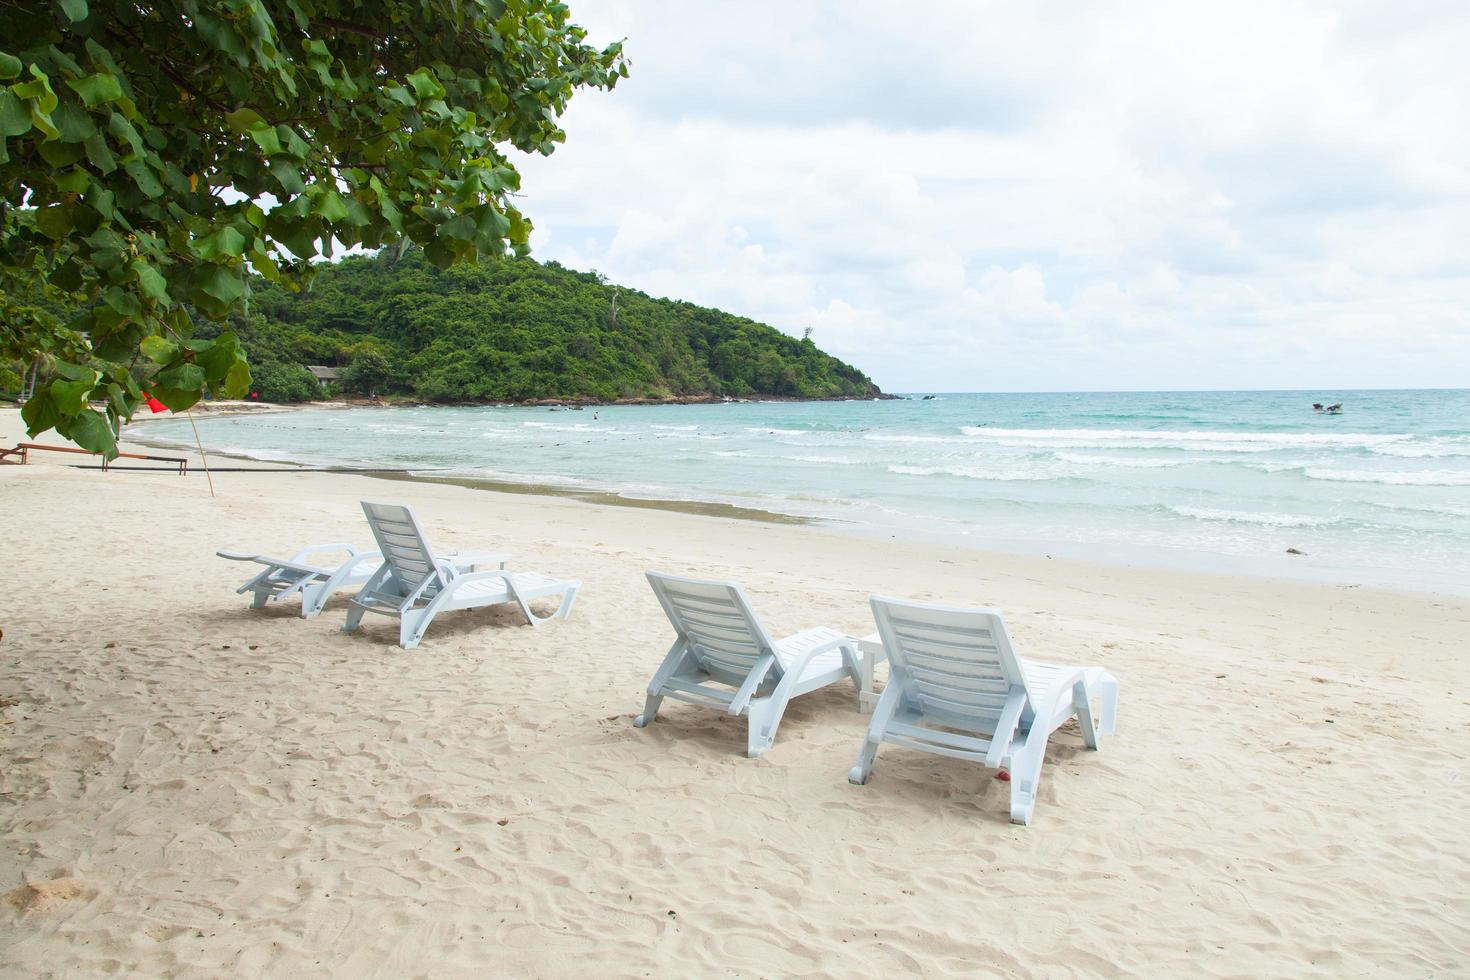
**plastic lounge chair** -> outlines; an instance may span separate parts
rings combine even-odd
[[[397,617],[400,621],[400,645],[407,649],[417,646],[432,619],[441,612],[515,602],[533,626],[553,617],[563,618],[569,615],[580,581],[556,579],[539,573],[498,571],[464,572],[451,560],[435,558],[412,511],[407,506],[363,502],[362,506],[384,559],[382,565],[351,601],[343,631],[354,632],[367,612]],[[563,595],[559,608],[550,617],[537,617],[530,608],[529,602],[555,593]]]
[[[381,556],[375,552],[361,552],[351,544],[331,543],[303,548],[288,559],[231,550],[218,550],[217,555],[230,560],[254,562],[265,567],[237,589],[237,593],[253,592],[251,608],[262,608],[268,601],[281,599],[299,592],[302,598],[301,618],[313,618],[320,613],[331,596],[338,588],[361,585],[366,582],[381,564]],[[334,567],[319,566],[308,561],[313,554],[346,553],[347,559]]]
[[[825,627],[812,628],[774,642],[757,619],[742,589],[734,583],[684,578],[649,571],[646,576],[678,636],[648,686],[644,711],[633,722],[640,729],[655,719],[664,697],[725,709],[731,716],[748,715],[747,756],[757,757],[772,745],[789,700],[850,676],[862,697],[864,686],[859,641]],[[709,685],[708,681],[736,688],[732,691]]]
[[[361,586],[368,581],[381,565],[381,554],[377,552],[361,552],[353,544],[331,543],[303,548],[288,559],[232,550],[217,550],[216,555],[231,560],[253,562],[264,566],[263,570],[239,587],[237,593],[253,592],[251,608],[261,608],[270,600],[279,600],[299,592],[302,597],[301,617],[309,619],[320,614],[333,593],[342,588]],[[468,571],[480,565],[498,564],[503,568],[511,555],[499,552],[464,552],[447,557],[457,570]],[[319,566],[306,560],[311,556],[326,553],[345,553],[348,557],[335,567]]]
[[[967,609],[921,604],[873,596],[871,604],[890,669],[889,680],[877,704],[856,766],[849,772],[849,781],[861,785],[869,779],[878,748],[884,742],[982,763],[988,768],[1010,768],[1011,822],[1028,824],[1032,816],[1048,736],[1074,715],[1078,720],[1085,745],[1096,750],[1099,736],[1114,732],[1118,687],[1116,679],[1100,667],[1070,667],[1028,660],[1017,655],[1000,611],[993,609]],[[1095,723],[1091,700],[1099,699],[1101,711]]]

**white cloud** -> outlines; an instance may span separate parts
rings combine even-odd
[[[1470,9],[1458,4],[1260,2],[1223,5],[1118,2],[1090,4],[927,3],[922,9],[877,2],[680,4],[659,0],[573,0],[573,14],[597,42],[627,36],[633,74],[612,93],[579,93],[564,122],[570,139],[552,158],[525,161],[525,206],[536,221],[535,252],[646,291],[728,309],[796,334],[811,325],[822,347],[857,364],[888,390],[1467,385],[1470,360],[1470,138],[1459,118],[1470,94]]]

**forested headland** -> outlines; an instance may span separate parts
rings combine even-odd
[[[254,392],[267,401],[298,401],[321,398],[324,391],[305,365],[336,366],[338,393],[448,403],[553,400],[601,402],[759,396],[818,399],[879,397],[881,393],[861,371],[821,351],[810,338],[798,339],[750,319],[609,284],[600,276],[523,258],[504,258],[439,270],[414,249],[399,257],[386,249],[375,255],[349,257],[319,270],[309,291],[292,292],[261,280],[254,281],[247,312],[230,318],[250,360]]]

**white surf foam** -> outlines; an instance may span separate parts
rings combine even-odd
[[[1341,470],[1309,467],[1304,470],[1305,476],[1310,479],[1326,481],[1413,486],[1470,486],[1470,471],[1438,470],[1398,471]]]

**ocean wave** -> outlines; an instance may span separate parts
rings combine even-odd
[[[1435,437],[1422,442],[1416,442],[1404,444],[1392,444],[1372,447],[1371,452],[1375,454],[1404,458],[1427,458],[1470,457],[1470,442],[1463,439]]]
[[[810,434],[813,430],[809,429],[790,429],[775,427],[763,427],[747,427],[744,431],[754,434],[802,435]]]
[[[1057,452],[1054,457],[1060,461],[1085,465],[1095,465],[1128,468],[1171,468],[1190,464],[1192,460],[1169,460],[1098,456],[1064,452]]]
[[[965,436],[1016,447],[1049,446],[1060,448],[1184,448],[1210,452],[1261,452],[1281,449],[1334,447],[1366,449],[1414,439],[1409,434],[1236,432],[1216,431],[1107,429],[1021,429],[963,425],[960,430]]]
[[[618,431],[615,427],[594,426],[589,423],[578,423],[571,425],[566,425],[548,422],[526,421],[521,424],[526,427],[532,427],[548,431],[575,433],[609,433]]]
[[[825,456],[813,456],[798,455],[794,456],[784,456],[770,457],[779,460],[790,460],[823,464],[846,465],[860,465],[864,461],[839,457]]]
[[[1252,524],[1276,527],[1317,527],[1340,523],[1343,518],[1335,517],[1317,517],[1267,512],[1238,511],[1170,505],[1167,509],[1180,516],[1204,520]]]
[[[651,424],[650,429],[669,431],[694,431],[699,429],[700,425],[696,424],[686,425],[669,425]]]
[[[745,451],[711,451],[711,455],[729,458],[737,457],[744,458],[753,457],[752,453]]]
[[[939,436],[920,434],[890,434],[868,433],[863,436],[864,440],[877,442],[894,443],[935,444],[969,444],[971,440],[950,436]]]
[[[1428,470],[1408,472],[1398,471],[1339,470],[1308,467],[1303,471],[1306,478],[1323,481],[1412,486],[1470,486],[1470,471],[1438,470]]]
[[[1042,482],[1064,478],[1064,475],[1043,473],[1034,471],[1001,470],[973,467],[927,467],[892,464],[886,467],[888,472],[900,475],[927,476],[952,476],[981,481],[1015,482],[1026,481]]]

